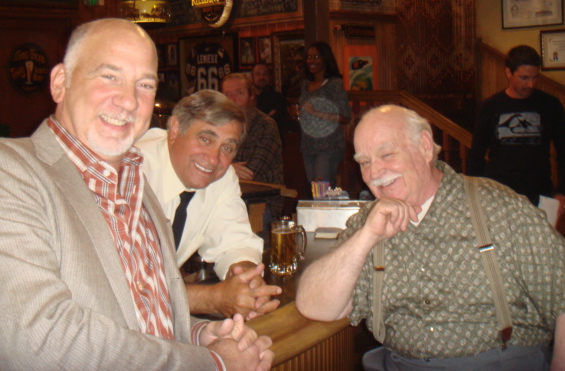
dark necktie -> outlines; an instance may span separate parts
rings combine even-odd
[[[179,195],[181,200],[179,205],[176,210],[172,226],[175,243],[176,248],[178,249],[183,232],[184,227],[186,222],[187,214],[187,207],[189,203],[195,192],[190,192],[184,191]]]

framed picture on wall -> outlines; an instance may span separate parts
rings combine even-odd
[[[223,34],[195,37],[183,38],[179,40],[179,53],[181,98],[197,91],[204,89],[220,90],[220,84],[223,77],[228,74],[237,70],[237,66],[238,59],[233,59],[237,54],[237,34]]]
[[[250,66],[255,63],[256,47],[255,39],[256,38],[252,37],[239,38],[239,44],[240,66]]]
[[[177,66],[178,64],[178,49],[177,44],[168,44],[167,47],[167,66]]]
[[[258,58],[260,62],[265,62],[263,63],[271,64],[272,62],[272,44],[271,37],[269,36],[261,36],[263,37],[258,37]]]
[[[344,90],[369,91],[376,90],[377,86],[377,50],[375,45],[346,45],[344,48],[343,58],[344,74]]]
[[[300,97],[300,85],[305,75],[305,66],[304,53],[305,55],[304,35],[304,31],[291,31],[287,32],[277,33],[273,34],[273,44],[272,46],[274,62],[274,73],[275,89],[287,97]]]
[[[511,28],[529,27],[553,25],[558,25],[563,24],[563,0],[501,0],[502,10],[502,25],[504,29]]]
[[[565,69],[565,30],[550,30],[546,31],[540,31],[540,46],[542,61],[542,70],[561,70]]]

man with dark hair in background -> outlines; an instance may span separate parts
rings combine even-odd
[[[540,196],[555,197],[559,202],[558,216],[562,215],[565,205],[565,159],[565,112],[560,101],[555,97],[535,88],[541,64],[541,57],[532,47],[521,45],[511,49],[507,55],[505,72],[508,80],[508,87],[485,101],[478,114],[474,130],[473,141],[468,160],[468,175],[483,176],[496,180],[510,187],[518,193],[525,195],[535,206],[539,204]],[[558,168],[558,188],[554,189],[551,178],[550,145],[552,141],[557,152]]]

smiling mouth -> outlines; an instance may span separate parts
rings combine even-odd
[[[393,183],[399,178],[400,178],[400,174],[396,174],[398,175],[388,176],[385,178],[373,179],[370,184],[376,187],[385,187]]]
[[[208,169],[198,164],[199,163],[194,162],[195,166],[200,170],[207,173],[212,173],[212,170],[210,169]]]
[[[133,120],[127,119],[120,119],[115,117],[111,117],[104,115],[99,116],[107,123],[114,126],[122,127],[132,121]]]

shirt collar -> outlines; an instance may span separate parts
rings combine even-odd
[[[91,168],[98,168],[102,167],[106,177],[108,171],[117,175],[116,169],[105,161],[98,155],[70,133],[51,115],[47,122],[49,127],[54,134],[57,140],[67,155],[79,170],[79,171],[84,172]],[[141,166],[143,162],[143,157],[140,151],[136,147],[131,147],[122,158],[121,163],[124,165]]]
[[[189,188],[186,188],[177,175],[174,169],[170,160],[170,156],[169,149],[165,135],[164,141],[166,142],[162,144],[164,149],[161,156],[161,163],[165,167],[164,172],[164,178],[168,180],[167,182],[161,182],[163,185],[163,194],[165,198],[164,202],[169,202],[173,199],[177,197],[180,193],[184,191],[194,192],[197,190]]]

